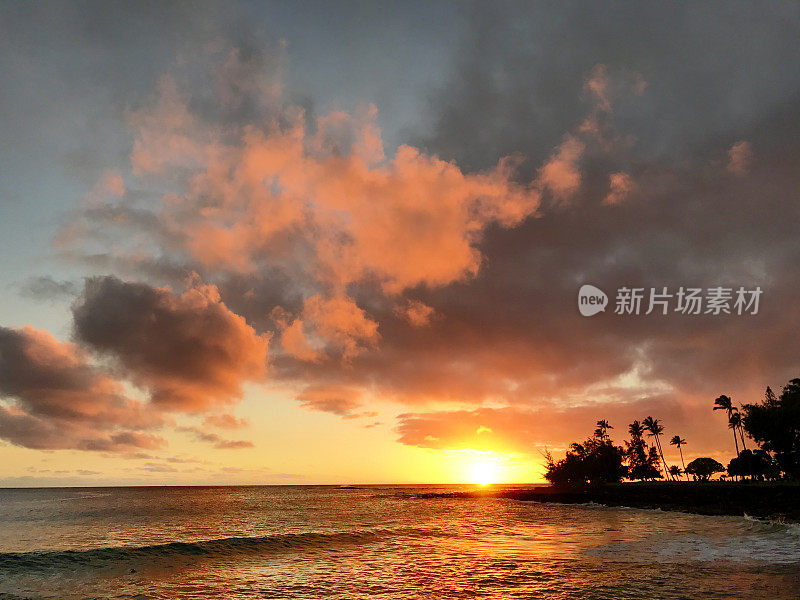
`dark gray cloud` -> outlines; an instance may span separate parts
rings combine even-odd
[[[598,63],[606,66],[610,83],[639,74],[647,84],[643,94],[611,99],[613,125],[619,136],[630,141],[629,148],[584,155],[580,165],[584,178],[571,210],[547,212],[511,231],[496,230],[483,245],[487,269],[452,302],[463,309],[485,304],[493,294],[502,310],[486,312],[481,322],[487,332],[518,324],[540,338],[546,335],[556,344],[591,346],[615,337],[620,351],[636,342],[657,344],[662,335],[667,346],[701,344],[671,376],[679,376],[693,360],[707,367],[698,355],[721,352],[719,365],[767,363],[784,376],[798,356],[758,346],[757,352],[723,342],[749,333],[751,344],[763,330],[788,338],[797,327],[787,303],[798,292],[797,246],[791,227],[798,217],[797,178],[800,82],[794,74],[800,69],[800,10],[795,3],[774,3],[766,10],[748,3],[729,3],[724,6],[629,3],[536,5],[506,3],[498,10],[476,7],[454,78],[432,102],[437,121],[425,144],[433,150],[479,166],[490,163],[490,157],[513,152],[543,157],[582,121],[588,109],[585,81]],[[749,320],[601,320],[584,323],[574,314],[574,290],[587,279],[612,289],[622,285],[766,285],[762,317]],[[628,202],[612,207],[602,206],[611,171],[626,170],[637,187]],[[752,171],[735,176],[725,170],[732,144],[747,139],[754,152]],[[533,347],[547,341],[533,338]]]
[[[156,448],[163,445],[162,439],[146,431],[163,425],[163,418],[137,402],[126,397],[119,383],[90,365],[85,354],[74,345],[59,342],[47,332],[28,327],[21,329],[0,328],[0,395],[8,400],[0,406],[0,437],[20,446],[39,449],[77,448],[75,449],[130,452],[142,448]]]
[[[798,32],[800,9],[794,2],[774,2],[767,6],[744,2],[729,2],[724,5],[702,4],[607,2],[596,4],[570,1],[558,3],[505,2],[492,4],[476,3],[468,10],[470,24],[454,61],[454,72],[431,97],[432,127],[420,134],[418,141],[432,150],[471,167],[486,167],[500,156],[518,152],[541,161],[583,117],[588,99],[583,87],[584,77],[600,63],[616,78],[642,77],[648,85],[640,98],[622,98],[614,104],[614,115],[623,133],[636,136],[636,155],[649,161],[668,160],[680,161],[690,154],[708,157],[709,141],[725,147],[738,140],[754,138],[774,143],[795,139],[799,125],[789,109],[800,88],[795,74],[800,66]],[[765,119],[775,121],[767,131],[763,129]]]
[[[188,411],[202,411],[214,404],[230,403],[240,396],[242,382],[251,379],[263,379],[266,370],[268,337],[259,335],[240,317],[227,309],[214,286],[194,285],[181,295],[142,283],[125,282],[111,276],[87,279],[85,291],[73,307],[75,338],[92,350],[111,359],[122,374],[149,391],[153,403],[162,407]]]

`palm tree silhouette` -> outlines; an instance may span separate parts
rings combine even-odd
[[[630,442],[626,441],[626,453],[628,457],[630,469],[630,479],[643,479],[645,481],[661,477],[660,460],[657,450],[654,446],[648,446],[643,437],[646,428],[636,419],[629,426]]]
[[[731,423],[735,412],[738,416],[738,409],[733,404],[731,398],[725,395],[722,395],[715,399],[714,403],[715,405],[713,410],[725,410],[727,414],[729,423],[729,428],[733,429],[733,434],[735,443],[737,458],[740,454],[737,435],[735,426]]]
[[[669,475],[669,467],[665,460],[659,437],[664,429],[662,425],[660,425],[659,420],[649,416],[644,419],[642,423],[644,427],[649,433],[650,437],[654,437],[656,445],[667,475]]]
[[[682,453],[682,445],[686,444],[686,440],[681,438],[679,435],[675,435],[670,439],[670,444],[676,446],[679,450],[683,467],[683,471],[685,474],[685,470],[686,466]],[[688,474],[687,479],[688,481]]]
[[[740,438],[742,443],[742,452],[747,450],[744,437],[743,428],[743,421],[741,415],[734,406],[734,412],[729,418],[729,427],[734,429],[734,436],[737,429],[738,429]]]
[[[607,420],[603,419],[596,422],[597,427],[595,431],[595,436],[599,438],[602,441],[608,437],[607,432],[608,429],[613,429],[613,427],[609,424]]]
[[[683,470],[679,467],[676,465],[674,465],[669,467],[669,472],[671,476],[675,479],[677,479],[682,473],[683,475]]]
[[[645,431],[645,427],[637,420],[634,420],[629,426],[629,433],[633,438],[637,439],[642,437]]]

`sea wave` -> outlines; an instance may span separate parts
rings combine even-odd
[[[347,544],[369,543],[387,532],[376,530],[366,530],[328,533],[312,532],[277,534],[259,537],[234,537],[188,542],[177,541],[153,545],[108,547],[84,550],[38,551],[15,553],[0,553],[0,572],[39,570],[52,570],[119,565],[163,560],[224,557],[232,555],[259,554],[284,551],[320,549]]]
[[[800,525],[758,521],[745,520],[742,535],[706,536],[695,533],[689,534],[654,536],[644,540],[601,545],[588,551],[588,554],[597,556],[607,560],[626,562],[681,563],[704,562],[725,562],[759,564],[791,564],[800,563]]]

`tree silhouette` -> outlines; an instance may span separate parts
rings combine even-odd
[[[734,409],[734,411],[729,418],[729,428],[734,429],[734,435],[735,437],[738,430],[741,440],[742,444],[742,451],[747,450],[745,443],[743,430],[742,425],[742,419],[741,415],[738,411],[738,409]]]
[[[545,478],[555,485],[572,487],[614,482],[618,482],[628,474],[628,469],[623,463],[623,448],[614,445],[610,439],[601,439],[597,436],[589,439],[582,443],[572,443],[564,459],[556,462],[550,453],[546,453],[547,467]]]
[[[681,460],[683,466],[683,470],[685,473],[686,467],[682,451],[682,445],[686,445],[686,440],[681,438],[679,435],[675,435],[670,439],[670,444],[675,446],[679,449]],[[688,481],[688,474],[687,479]]]
[[[703,481],[708,481],[712,475],[716,473],[725,472],[725,467],[715,460],[709,457],[703,457],[692,460],[686,468],[686,473],[691,474],[696,480]]]
[[[779,475],[779,471],[771,456],[764,450],[758,449],[754,451],[748,450],[743,450],[738,457],[733,458],[729,463],[727,470],[731,476],[736,476],[749,477],[760,481],[766,479],[776,479]]]
[[[743,426],[751,437],[760,445],[762,449],[773,455],[781,471],[789,477],[795,479],[800,478],[800,379],[792,379],[783,389],[778,399],[769,387],[767,388],[763,402],[758,404],[745,404],[743,408],[744,413]]]
[[[609,424],[607,420],[603,419],[596,422],[597,427],[595,430],[595,436],[599,438],[601,441],[608,438],[607,430],[614,428]]]
[[[648,448],[643,438],[645,430],[644,426],[637,420],[629,425],[629,432],[631,436],[631,440],[625,442],[626,446],[625,454],[628,461],[629,469],[629,479],[648,480],[660,478],[661,474],[658,467],[660,460],[655,448],[651,447]]]
[[[629,426],[629,432],[632,437],[636,438],[640,438],[644,435],[645,429],[644,425],[641,424],[638,420],[634,420]]]
[[[664,429],[662,425],[660,425],[659,420],[649,416],[643,420],[642,424],[649,433],[650,436],[654,438],[657,449],[666,473],[669,473],[669,467],[666,462],[660,442],[660,434],[663,433]]]
[[[676,465],[673,465],[669,467],[669,473],[676,479],[682,475],[683,473],[682,469]]]
[[[713,410],[724,410],[727,414],[729,424],[729,428],[733,428],[731,424],[732,422],[732,416],[735,412],[739,412],[733,404],[731,398],[725,395],[721,395],[713,401],[715,405]],[[735,428],[733,431],[737,457],[739,454],[739,446]]]

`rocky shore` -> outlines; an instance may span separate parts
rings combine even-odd
[[[547,486],[528,488],[489,488],[467,491],[419,494],[418,497],[432,498],[441,497],[469,499],[491,497],[547,503],[597,503],[602,505],[677,511],[708,515],[747,515],[755,517],[789,520],[800,522],[800,485],[789,483],[711,482],[657,482],[612,484],[581,490],[561,490]]]

